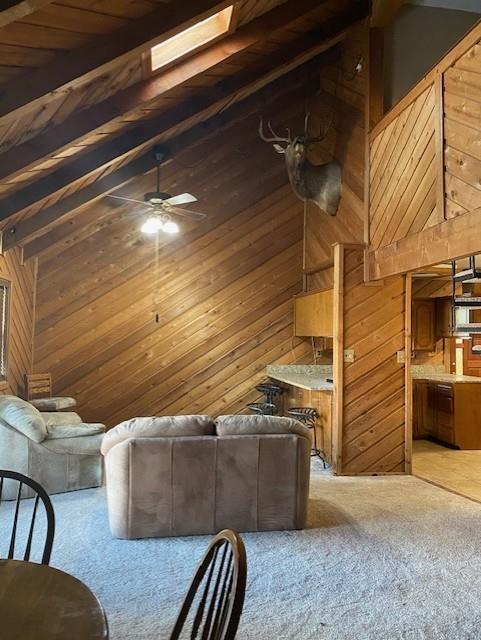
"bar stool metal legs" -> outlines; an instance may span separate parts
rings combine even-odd
[[[251,403],[248,403],[247,406],[252,412],[263,415],[274,415],[278,413],[278,409],[274,401],[277,396],[283,394],[283,389],[276,385],[269,383],[264,383],[256,386],[256,390],[264,394],[265,398],[264,401]]]
[[[322,453],[317,444],[316,422],[318,415],[315,408],[307,407],[295,407],[287,410],[287,414],[291,417],[296,419],[301,422],[310,429],[313,429],[313,446],[311,450],[311,457],[317,456],[322,460],[324,469],[325,469],[327,465]]]

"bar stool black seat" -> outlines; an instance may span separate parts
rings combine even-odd
[[[311,457],[317,456],[322,460],[324,468],[326,468],[326,463],[321,451],[317,446],[316,421],[318,416],[317,409],[310,407],[294,407],[287,410],[287,414],[291,417],[299,421],[309,428],[313,430],[313,446],[311,449]]]
[[[257,390],[265,395],[265,403],[275,404],[274,401],[275,398],[283,393],[283,389],[277,385],[270,383],[262,383],[256,387],[256,391]]]
[[[248,402],[247,407],[254,413],[262,415],[271,415],[271,416],[275,415],[277,408],[275,404],[266,402],[254,402],[249,404]]]

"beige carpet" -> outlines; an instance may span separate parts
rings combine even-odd
[[[310,528],[304,531],[244,534],[248,557],[248,581],[245,607],[237,640],[355,640],[481,640],[481,505],[440,489],[413,477],[336,478],[317,472],[312,479]],[[167,638],[195,567],[208,542],[208,537],[122,541],[111,539],[107,526],[104,490],[82,491],[53,497],[58,527],[51,563],[75,575],[89,584],[105,607],[109,621],[112,640],[155,640]],[[10,507],[3,505],[0,511],[0,542],[5,539],[6,513]]]

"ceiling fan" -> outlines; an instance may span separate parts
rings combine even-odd
[[[108,197],[137,204],[142,204],[149,208],[151,214],[144,222],[141,227],[141,231],[147,234],[152,235],[161,231],[169,234],[173,234],[179,232],[179,225],[172,219],[172,215],[184,217],[196,220],[202,220],[208,216],[204,213],[189,210],[178,206],[198,201],[196,197],[189,193],[185,193],[174,196],[168,193],[160,191],[160,165],[164,155],[159,148],[154,148],[154,156],[158,163],[156,171],[157,180],[156,191],[145,193],[143,201],[109,194]]]

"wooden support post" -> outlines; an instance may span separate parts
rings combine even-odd
[[[434,82],[435,94],[435,150],[436,172],[436,198],[437,218],[440,223],[446,219],[445,206],[445,173],[444,150],[444,102],[443,79],[443,74],[439,73]]]
[[[412,441],[413,437],[412,426],[412,390],[411,367],[411,311],[412,289],[412,277],[410,273],[405,276],[405,302],[404,306],[405,324],[405,473],[412,474]]]
[[[334,244],[334,288],[333,311],[333,376],[334,382],[332,420],[332,465],[334,472],[338,474],[342,473],[342,443],[343,421],[343,406],[344,340],[344,325],[343,321],[344,309],[344,246],[340,244]]]
[[[370,28],[368,37],[367,82],[367,90],[365,100],[364,128],[365,138],[364,171],[364,242],[368,248],[370,242],[370,139],[369,134],[372,128],[382,119],[384,111],[383,53],[383,29],[377,28]],[[365,269],[364,276],[365,281],[369,280],[368,260],[364,260]]]

